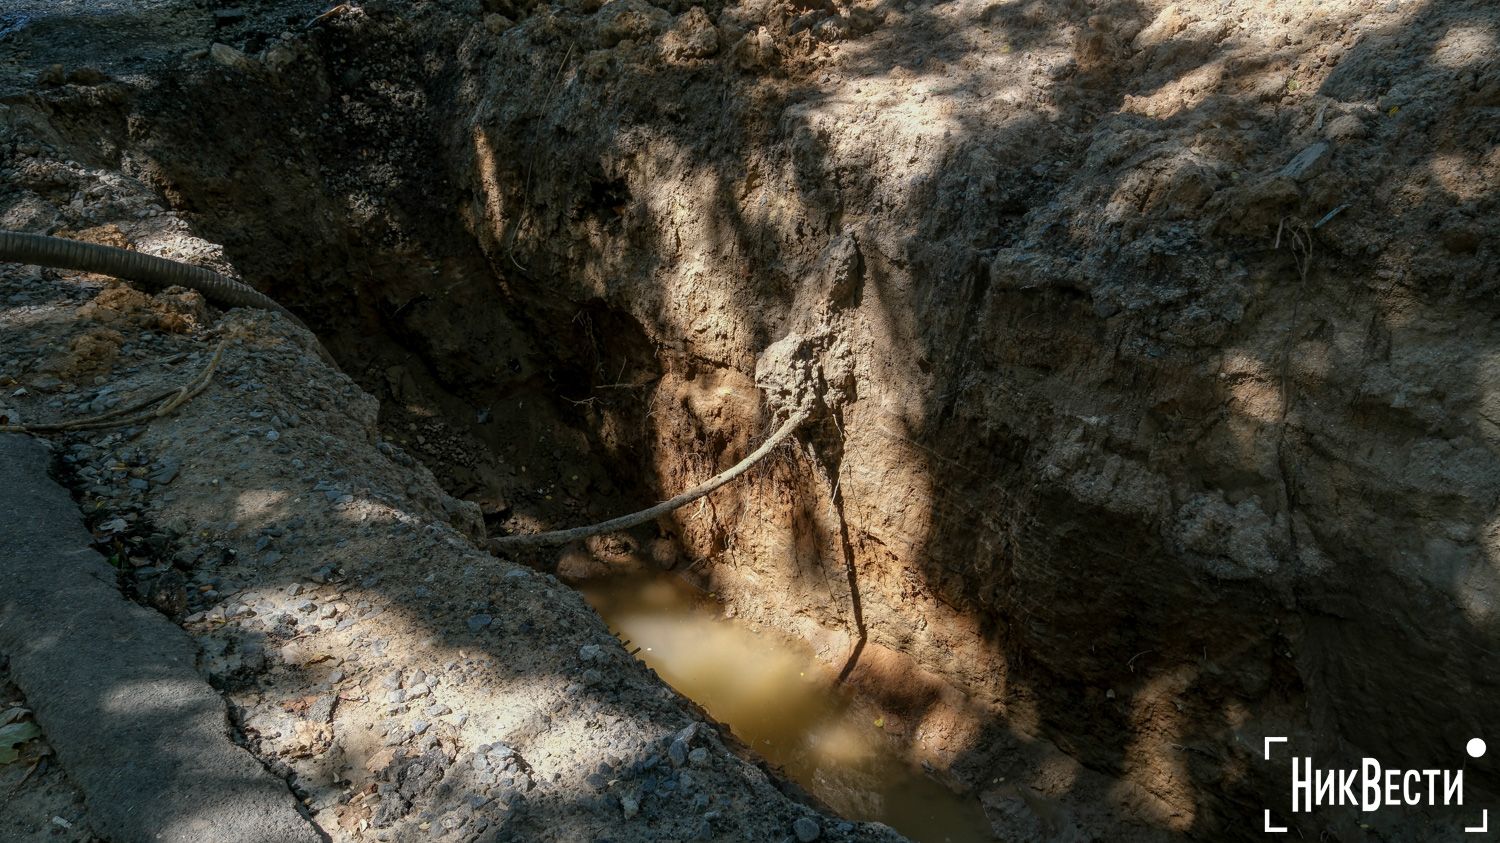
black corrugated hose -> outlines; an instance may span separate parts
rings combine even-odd
[[[113,247],[42,235],[0,230],[0,261],[21,263],[102,274],[140,283],[157,290],[175,285],[197,291],[220,307],[248,307],[278,312],[302,328],[308,328],[298,317],[266,295],[243,283],[207,269],[172,260]],[[318,354],[331,365],[336,365],[319,343]]]

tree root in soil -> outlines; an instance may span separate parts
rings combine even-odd
[[[35,424],[0,424],[0,433],[53,433],[84,430],[92,430],[141,424],[166,416],[203,391],[209,384],[222,356],[226,343],[221,342],[202,371],[191,381],[178,388],[158,393],[136,403],[90,417],[63,422]],[[152,406],[162,401],[166,402],[153,410]]]
[[[793,433],[810,415],[812,402],[808,402],[792,413],[785,423],[762,445],[734,466],[702,483],[668,500],[641,511],[587,526],[535,534],[514,535],[493,539],[489,542],[490,551],[498,553],[520,549],[560,545],[598,535],[624,530],[656,519],[703,497],[738,478],[767,456]]]

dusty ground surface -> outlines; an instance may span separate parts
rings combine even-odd
[[[4,728],[43,731],[56,761],[83,795],[89,828],[107,840],[149,840],[158,843],[197,843],[210,838],[219,843],[317,843],[326,839],[311,826],[287,784],[244,747],[230,719],[226,700],[201,671],[201,645],[162,612],[127,599],[120,592],[120,569],[93,546],[96,542],[70,492],[53,477],[54,454],[51,444],[7,427],[0,437],[0,509],[9,515],[0,525],[0,573],[8,587],[0,596],[0,652],[6,653],[10,681],[25,694],[34,723]],[[123,416],[112,427],[134,425]]]
[[[6,101],[12,153],[5,227],[89,229],[119,172],[152,186],[210,243],[165,239],[177,216],[146,217],[122,235],[140,247],[231,264],[308,318],[363,388],[381,398],[380,434],[429,466],[496,531],[571,524],[688,486],[736,459],[766,427],[755,363],[775,339],[801,334],[822,377],[822,424],[767,471],[658,527],[532,563],[580,574],[602,566],[690,568],[742,618],[798,633],[888,702],[892,735],[981,792],[1006,836],[1248,835],[1265,808],[1285,805],[1287,768],[1258,760],[1261,736],[1285,733],[1332,764],[1369,752],[1392,766],[1457,766],[1465,739],[1500,733],[1495,691],[1497,437],[1495,399],[1497,13],[1485,2],[1038,2],[649,4],[641,0],[539,4],[498,0],[321,9],[281,3],[222,20],[200,9],[172,28],[172,42],[78,79],[43,69],[55,39],[24,29],[0,40],[0,58],[18,71]],[[1298,824],[1304,837],[1371,834],[1346,816],[1323,813]],[[1381,813],[1374,832],[1407,840],[1428,833],[1412,813]],[[1500,789],[1488,760],[1467,762],[1473,797]],[[65,147],[100,173],[83,179],[38,153]],[[361,498],[315,463],[288,476]]]

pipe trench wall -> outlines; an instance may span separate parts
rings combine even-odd
[[[744,482],[570,563],[694,568],[741,618],[810,639],[829,664],[886,701],[891,734],[946,769],[978,779],[1014,741],[1045,738],[1092,770],[1121,779],[1134,814],[1171,831],[1210,835],[1245,826],[1286,770],[1259,764],[1259,734],[1286,734],[1312,748],[1379,753],[1386,764],[1419,767],[1472,736],[1500,733],[1496,711],[1460,703],[1493,694],[1499,440],[1489,407],[1500,392],[1493,324],[1495,163],[1476,117],[1497,70],[1451,48],[1451,34],[1491,13],[1474,4],[1432,2],[1378,15],[1352,1],[1313,19],[1289,15],[1265,26],[1201,3],[1020,4],[663,6],[620,1],[503,9],[434,4],[404,17],[375,7],[267,47],[252,68],[184,70],[141,101],[132,128],[133,165],[194,212],[246,275],[310,318],[338,355],[379,361],[363,375],[397,395],[413,371],[440,408],[485,406],[547,447],[488,455],[446,474],[509,526],[569,526],[528,492],[539,470],[600,516],[692,486],[753,450],[769,424],[755,367],[767,347],[790,334],[807,339],[822,406],[818,423]],[[1424,49],[1447,59],[1407,62],[1412,89],[1394,113],[1382,97],[1383,66]],[[192,120],[193,104],[228,96],[240,106],[216,124]],[[1493,791],[1493,774],[1481,763],[1471,780]]]

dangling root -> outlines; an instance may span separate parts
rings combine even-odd
[[[736,479],[767,456],[802,424],[810,414],[811,406],[810,402],[797,409],[780,428],[762,445],[734,466],[699,485],[666,501],[644,510],[593,525],[537,534],[507,536],[489,541],[489,547],[492,552],[557,545],[630,528],[656,519],[707,495]]]
[[[94,416],[65,422],[11,425],[0,425],[0,433],[51,433],[102,429],[143,424],[170,414],[187,401],[202,392],[209,384],[222,356],[226,342],[221,342],[214,352],[204,370],[190,382],[182,386],[156,394],[140,402]],[[153,410],[148,408],[164,399],[165,403]]]

